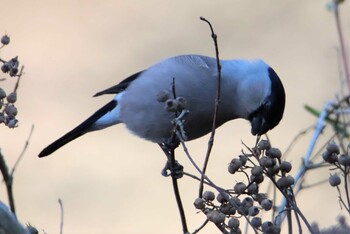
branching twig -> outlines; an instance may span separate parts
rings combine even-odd
[[[217,65],[218,78],[217,81],[217,88],[215,102],[215,107],[214,112],[212,129],[205,158],[202,171],[202,176],[201,181],[199,187],[199,197],[202,197],[203,189],[204,175],[205,175],[211,152],[214,142],[215,133],[216,127],[216,123],[221,97],[221,66],[219,56],[219,52],[217,40],[217,35],[216,35],[210,22],[206,19],[202,17],[199,18],[204,21],[209,25],[211,32],[211,36],[214,42],[215,50]]]
[[[30,140],[34,129],[34,125],[32,125],[29,135],[26,141],[25,140],[25,144],[21,153],[15,163],[11,171],[11,175],[12,177],[20,161],[24,155],[29,145]]]
[[[310,162],[310,157],[311,157],[318,138],[323,130],[324,122],[327,116],[327,114],[331,105],[331,102],[327,102],[324,108],[319,117],[314,134],[310,143],[309,147],[305,156],[303,160],[303,163],[294,177],[295,182],[293,187],[293,189],[296,183],[303,177],[307,170],[308,166]],[[281,203],[279,207],[279,214],[285,208],[287,200],[287,196],[284,196],[284,198]],[[277,217],[276,223],[280,226],[285,216],[281,215]]]

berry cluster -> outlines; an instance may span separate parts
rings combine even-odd
[[[17,100],[17,94],[16,90],[8,94],[5,91],[5,90],[0,87],[0,124],[3,123],[9,128],[13,128],[17,126],[18,121],[16,118],[18,111],[15,105],[14,105]],[[19,63],[18,58],[17,56],[7,61],[6,61],[0,58],[0,62],[2,63],[1,70],[3,73],[7,73],[12,77],[19,76],[18,73],[18,69]],[[10,38],[8,35],[4,35],[1,39],[1,48],[9,44],[10,42]]]
[[[288,162],[281,159],[282,154],[280,150],[276,148],[272,148],[270,144],[267,140],[261,140],[255,148],[248,148],[251,153],[244,153],[238,157],[231,160],[228,166],[228,171],[230,174],[243,173],[247,176],[247,182],[238,182],[234,184],[233,189],[224,190],[219,192],[216,197],[213,192],[209,191],[204,192],[202,197],[197,198],[194,203],[194,206],[206,214],[208,220],[216,224],[224,227],[231,233],[241,233],[239,217],[243,216],[248,220],[250,225],[256,230],[262,231],[264,233],[280,233],[280,227],[273,222],[269,221],[262,222],[261,213],[269,211],[274,208],[272,200],[268,199],[267,194],[259,192],[259,187],[266,177],[273,181],[280,191],[287,192],[294,183],[294,178],[286,174],[292,170],[292,165]],[[214,203],[215,197],[218,204]]]
[[[338,174],[342,174],[345,179],[348,175],[350,170],[350,156],[348,152],[344,154],[340,154],[340,149],[338,145],[333,141],[327,145],[326,150],[322,155],[324,161],[336,167],[340,173],[332,174],[331,174],[329,178],[329,182],[332,187],[336,187],[340,185],[341,183],[341,179]]]

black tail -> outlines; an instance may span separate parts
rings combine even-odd
[[[100,118],[110,111],[114,109],[117,105],[117,100],[113,100],[107,104],[100,109],[82,123],[72,130],[43,149],[38,156],[40,157],[44,157],[49,155],[61,147],[73,140],[81,136],[89,131],[91,126]]]

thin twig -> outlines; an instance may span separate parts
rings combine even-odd
[[[348,174],[346,170],[346,169],[343,170],[344,178],[344,186],[346,195],[347,205],[348,209],[350,209],[350,199],[349,195],[348,180]]]
[[[180,215],[182,226],[183,232],[184,234],[188,233],[187,223],[183,206],[179,190],[177,180],[178,179],[173,170],[170,175],[171,175],[173,188],[174,193],[178,207],[178,208]],[[161,148],[166,155],[171,164],[172,165],[170,165],[172,169],[175,168],[176,163],[175,158],[175,153],[174,148],[169,148],[167,145],[159,144]]]
[[[60,224],[60,234],[64,233],[63,232],[64,216],[63,202],[62,201],[59,197],[58,201],[60,208],[61,217]]]
[[[204,228],[209,221],[207,218],[202,225],[195,230],[192,234],[196,234],[197,233]]]
[[[9,203],[10,208],[12,213],[15,215],[16,215],[15,210],[15,206],[13,192],[12,187],[13,183],[13,179],[9,171],[4,158],[0,150],[0,170],[2,174],[3,178],[4,181],[6,186]]]
[[[215,106],[211,134],[208,142],[208,146],[203,166],[202,172],[203,172],[201,180],[199,187],[199,197],[202,197],[203,189],[204,175],[205,175],[210,156],[214,141],[216,126],[217,117],[221,98],[221,66],[219,56],[219,52],[217,40],[217,36],[215,33],[211,24],[208,20],[203,17],[200,17],[201,20],[206,22],[209,26],[211,31],[211,36],[214,42],[216,58],[217,66],[218,77],[217,82],[217,86],[215,102]]]
[[[22,64],[19,74],[17,76],[17,78],[18,76],[17,81],[14,88],[14,92],[16,92],[19,86],[19,83],[23,74],[25,73],[23,73],[24,67]]]
[[[32,125],[29,135],[26,141],[21,153],[17,159],[11,171],[11,175],[12,177],[20,161],[23,157],[29,145],[30,140],[34,129],[34,125]]]
[[[174,129],[172,134],[170,138],[168,139],[169,141],[159,145],[167,157],[169,163],[170,160],[170,167],[173,189],[179,212],[182,225],[183,233],[186,234],[188,233],[188,230],[187,223],[183,206],[177,181],[179,177],[179,174],[174,172],[176,167],[181,165],[177,165],[177,163],[175,159],[175,149],[178,145],[178,141],[176,133],[178,133],[178,128],[177,122],[174,122]],[[175,100],[176,96],[175,78],[173,78],[172,87],[173,97]],[[179,113],[175,111],[175,118],[178,118]],[[178,138],[181,139],[183,138]]]
[[[194,167],[199,173],[208,183],[208,185],[212,187],[217,191],[224,197],[227,196],[227,191],[224,189],[218,186],[210,179],[209,179],[207,175],[203,174],[203,173],[199,167],[193,159],[189,152],[187,147],[184,141],[180,139],[180,143],[186,155]],[[229,202],[236,210],[240,210],[243,214],[242,208],[230,200]],[[221,229],[223,228],[219,225],[216,225],[219,229],[221,231],[224,233],[227,233],[225,229]],[[251,224],[251,223],[247,216],[243,216],[249,224],[253,227]],[[258,233],[256,229],[254,227],[254,233]],[[177,133],[178,135],[181,133]]]

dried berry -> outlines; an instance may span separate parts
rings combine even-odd
[[[230,215],[231,209],[232,206],[228,203],[225,203],[220,206],[220,211],[226,215]]]
[[[280,166],[280,170],[283,172],[287,173],[291,171],[292,167],[291,163],[286,161],[282,161]]]
[[[7,97],[7,101],[10,103],[15,103],[17,99],[17,93],[15,92],[10,93]]]
[[[258,176],[263,174],[263,172],[264,172],[262,167],[260,166],[256,166],[251,169],[251,174],[255,176]]]
[[[265,167],[270,167],[274,165],[274,163],[272,159],[268,157],[264,156],[262,156],[259,160],[259,162],[260,166]]]
[[[336,187],[336,186],[340,185],[341,181],[340,177],[336,174],[334,174],[329,177],[329,182],[332,187]]]
[[[10,116],[16,116],[18,112],[16,107],[13,105],[8,105],[7,107],[6,105],[5,112],[6,114]]]
[[[252,185],[251,183],[247,189],[247,194],[251,195],[253,194],[257,194],[259,190],[259,188],[257,184],[256,183],[252,183]]]
[[[211,221],[216,224],[220,224],[224,222],[225,220],[225,214],[224,214],[221,212],[217,210],[211,210],[210,212],[209,210],[207,214],[206,214],[209,221]]]
[[[207,201],[213,201],[215,198],[215,194],[211,191],[205,191],[203,194],[203,199]]]
[[[8,45],[10,42],[10,37],[8,35],[4,35],[3,37],[2,35],[1,42],[3,45]]]
[[[5,73],[9,72],[11,69],[11,67],[8,62],[5,62],[1,67],[2,72]]]
[[[230,218],[228,222],[228,226],[232,229],[236,229],[239,228],[240,222],[238,219],[234,218]]]
[[[330,153],[332,153],[339,154],[340,150],[339,151],[339,146],[333,141],[332,141],[327,145],[326,150]]]
[[[250,179],[253,183],[254,182],[258,184],[262,183],[264,180],[264,175],[260,174],[261,175],[255,175],[257,176],[252,175],[251,174]]]
[[[240,155],[239,158],[242,164],[242,166],[245,166],[246,163],[248,159],[249,158],[245,155]]]
[[[228,167],[228,169],[229,173],[233,174],[239,170],[242,165],[242,163],[240,159],[235,158],[234,160],[233,158]]]
[[[164,89],[165,90],[161,90],[156,96],[157,101],[160,102],[164,102],[169,99],[170,99],[170,92],[168,90]]]
[[[241,194],[245,191],[246,187],[246,185],[242,182],[238,182],[240,183],[236,183],[234,186],[234,188],[233,188],[235,193],[237,194]]]
[[[257,216],[255,215],[259,214],[259,208],[255,206],[251,206],[249,209],[249,216]]]
[[[266,155],[272,158],[281,158],[282,154],[281,151],[277,148],[272,148],[266,151]]]
[[[253,206],[254,202],[254,200],[253,199],[249,197],[245,197],[242,201],[241,205],[242,204],[244,206],[249,208],[249,207]]]
[[[294,184],[294,178],[292,176],[288,175],[288,176],[280,178],[279,180],[278,178],[277,184],[279,187],[283,189],[288,187]]]
[[[251,225],[255,228],[259,228],[262,224],[262,221],[260,217],[253,217],[251,221],[250,220]]]
[[[280,233],[280,228],[276,225],[269,221],[264,222],[261,226],[261,230],[262,228],[263,233],[267,233],[274,234]]]
[[[194,202],[194,204],[195,208],[200,209],[201,209],[201,210],[205,208],[205,203],[203,199],[201,198],[197,198]]]
[[[336,153],[332,153],[328,151],[325,151],[322,155],[323,158],[326,162],[331,163],[335,163],[338,159],[338,158]]]
[[[338,159],[339,164],[343,165],[344,166],[350,166],[350,156],[346,154],[347,155],[341,155]]]
[[[7,120],[6,121],[6,126],[10,128],[14,128],[17,127],[18,121],[18,120],[12,117],[11,117]]]
[[[224,203],[229,201],[229,199],[230,199],[228,194],[224,193],[220,193],[216,196],[218,197],[216,198],[219,203]]]
[[[267,198],[267,194],[263,193],[259,193],[253,196],[254,200],[258,202],[260,205],[262,201]]]
[[[2,99],[6,97],[6,93],[1,87],[0,89],[0,99]]]
[[[186,108],[187,102],[185,98],[183,97],[177,97],[176,100],[178,104],[178,110],[182,110]]]
[[[269,150],[271,147],[270,142],[267,140],[261,140],[258,144],[258,148],[261,150]]]
[[[273,204],[272,201],[266,198],[264,199],[260,202],[261,207],[266,211],[270,210],[271,209]]]
[[[178,109],[178,102],[174,99],[168,99],[167,101],[166,99],[165,106],[166,111],[172,112],[176,112]]]

